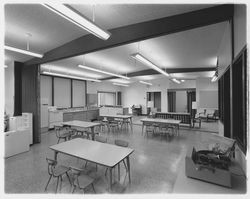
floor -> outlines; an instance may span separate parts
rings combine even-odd
[[[214,133],[202,132],[198,129],[180,128],[180,133],[179,137],[174,137],[170,140],[162,139],[158,136],[151,135],[148,137],[143,136],[141,130],[141,125],[137,124],[140,118],[134,117],[133,132],[124,130],[119,132],[111,133],[105,132],[102,134],[108,138],[108,143],[113,144],[115,139],[123,139],[129,141],[129,147],[135,149],[134,153],[131,156],[131,174],[132,182],[130,186],[128,183],[128,178],[125,174],[124,167],[121,166],[121,178],[120,182],[116,182],[114,186],[114,193],[144,193],[172,193],[174,184],[178,174],[181,162],[185,155],[188,147],[193,146],[202,145],[213,136]],[[46,157],[53,157],[53,152],[47,147],[56,144],[57,140],[54,131],[50,131],[41,135],[41,144],[35,144],[31,147],[29,152],[24,153],[5,159],[5,193],[55,193],[56,180],[52,181],[49,186],[47,192],[43,192],[48,179]],[[95,165],[88,164],[87,169],[89,175],[95,178],[94,184],[97,194],[107,193],[108,185],[108,179],[104,176],[105,168],[99,165],[97,173],[95,170]],[[66,165],[81,166],[86,162],[64,155],[58,155],[59,162]],[[70,193],[71,189],[69,183],[65,177],[62,184],[61,193]],[[92,189],[88,188],[85,193],[93,193]],[[75,193],[82,193],[78,189]]]

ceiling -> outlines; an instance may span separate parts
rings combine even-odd
[[[56,72],[70,73],[72,75],[81,75],[88,77],[100,79],[109,76],[99,73],[93,72],[78,68],[77,65],[82,64],[114,73],[123,74],[149,69],[148,67],[132,59],[130,55],[139,51],[144,56],[161,68],[185,68],[216,67],[216,55],[226,26],[226,22],[220,23],[163,36],[108,49],[66,59],[49,63],[42,65],[42,70],[50,70]],[[39,4],[5,4],[5,44],[19,48],[26,49],[26,33],[31,33],[32,37],[30,40],[30,50],[39,53],[44,53],[89,33],[83,30]],[[180,5],[156,4],[152,5],[146,4],[137,5],[137,4],[114,4],[100,5],[99,4],[94,7],[95,13],[95,23],[107,30],[119,27],[155,19],[210,7],[215,5],[196,4]],[[173,77],[190,79],[194,79],[198,77],[211,77],[214,72],[200,72],[198,73],[181,73],[171,74]],[[31,57],[12,52],[5,50],[5,65],[11,60],[23,62],[31,59]],[[88,18],[92,18],[93,5],[75,4],[70,6],[72,6]],[[134,77],[132,81],[139,79],[149,80],[161,75]]]

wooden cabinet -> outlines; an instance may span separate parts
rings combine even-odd
[[[93,109],[95,110],[90,110],[76,111],[68,112],[64,112],[63,117],[63,122],[72,121],[72,120],[87,121],[91,121],[96,120],[99,114],[99,109]]]

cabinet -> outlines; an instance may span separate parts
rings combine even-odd
[[[30,144],[33,144],[33,122],[32,113],[22,113],[23,123],[23,127],[28,131],[29,135],[29,140]]]
[[[24,152],[29,151],[29,145],[30,143],[29,138],[30,136],[28,130],[19,128],[19,129],[15,131],[11,131],[5,132],[5,152],[4,156],[5,158]]]
[[[61,124],[63,121],[63,112],[61,111],[49,111],[49,128],[54,128],[55,125],[61,125]]]

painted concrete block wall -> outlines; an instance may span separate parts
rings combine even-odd
[[[203,104],[201,103],[200,102],[200,91],[218,91],[218,84],[217,80],[216,82],[211,82],[211,78],[197,78],[196,83],[196,94],[197,108],[207,108],[205,107],[200,107],[200,104]],[[217,101],[212,103],[214,104],[218,104],[218,98],[211,98],[210,100]],[[219,108],[217,107],[212,107],[215,108]]]
[[[116,86],[114,85],[110,82],[91,82],[87,81],[87,93],[95,94],[98,92],[96,91],[101,91],[116,92],[121,91],[121,87],[120,86]]]
[[[5,109],[6,113],[10,116],[13,116],[14,112],[14,63],[12,60],[8,65],[8,67],[4,69],[4,78],[5,88],[4,86],[5,94]]]

